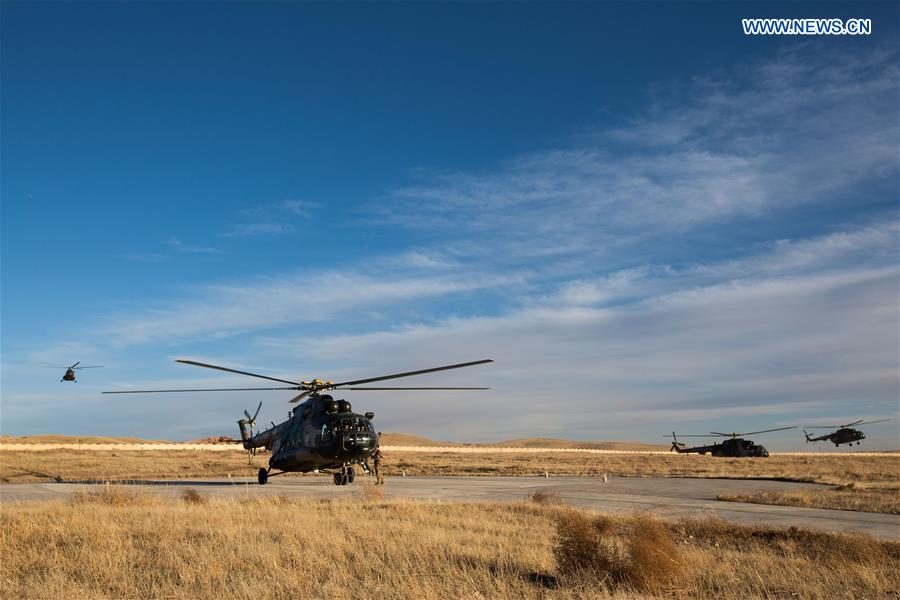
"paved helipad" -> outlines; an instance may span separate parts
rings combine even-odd
[[[717,501],[718,494],[753,493],[766,490],[826,489],[821,485],[767,480],[685,478],[640,478],[614,477],[605,482],[600,477],[562,477],[540,478],[503,477],[391,477],[382,489],[387,497],[448,501],[520,501],[536,490],[557,491],[565,503],[608,512],[647,510],[665,516],[702,516],[715,515],[738,523],[788,527],[793,526],[840,532],[861,532],[885,539],[900,540],[900,515],[894,515],[838,510],[763,505]],[[272,477],[264,487],[249,479],[227,479],[148,480],[129,483],[145,490],[166,495],[179,494],[186,488],[192,487],[202,494],[221,497],[241,497],[285,494],[296,497],[341,497],[356,494],[360,484],[369,485],[372,478],[360,478],[355,485],[334,486],[330,476],[323,475],[316,477]],[[96,484],[76,483],[33,483],[0,485],[0,502],[64,499],[75,490]]]

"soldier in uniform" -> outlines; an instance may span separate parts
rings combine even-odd
[[[382,464],[382,454],[379,443],[371,455],[373,462],[376,479],[376,485],[383,485],[384,483]],[[378,435],[380,442],[381,431]]]

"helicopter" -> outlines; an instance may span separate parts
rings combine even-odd
[[[804,428],[819,428],[836,429],[838,430],[818,437],[812,437],[804,429],[804,433],[807,443],[821,441],[830,441],[834,443],[836,447],[842,444],[847,444],[852,446],[855,441],[858,446],[861,440],[866,438],[865,434],[861,431],[852,427],[887,421],[891,419],[880,419],[872,421],[865,421],[861,419],[857,421],[843,425],[833,426],[807,426]]]
[[[40,363],[47,368],[62,369],[66,369],[65,373],[60,381],[62,382],[67,381],[76,382],[75,370],[91,368],[100,368],[104,365],[88,365],[80,366],[80,361],[68,367],[64,366],[53,365],[46,363]]]
[[[486,390],[486,387],[356,387],[365,384],[473,366],[494,362],[488,359],[336,383],[319,379],[298,382],[185,359],[179,359],[175,362],[264,379],[290,385],[285,387],[108,391],[103,394],[277,390],[291,390],[301,392],[289,401],[294,404],[306,399],[291,411],[287,420],[255,434],[254,427],[262,405],[261,401],[252,417],[245,409],[244,417],[237,421],[242,443],[251,464],[258,449],[263,448],[271,452],[268,468],[260,468],[257,474],[258,484],[265,485],[269,477],[291,472],[311,472],[331,474],[335,485],[353,483],[356,474],[354,467],[358,465],[367,472],[367,460],[378,446],[378,437],[372,424],[374,412],[353,413],[351,403],[322,392],[343,390],[360,391],[461,390]]]
[[[674,430],[671,435],[673,440],[671,450],[680,453],[697,453],[703,455],[708,453],[716,457],[768,457],[769,453],[764,446],[756,444],[750,440],[744,440],[741,436],[793,429],[797,427],[792,426],[744,433],[731,433],[713,432],[709,434],[689,435],[682,437],[724,437],[729,438],[719,443],[715,443],[710,445],[698,446],[686,448],[684,443],[678,442]],[[662,437],[670,437],[666,435]]]

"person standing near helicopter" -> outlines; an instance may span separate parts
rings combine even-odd
[[[375,485],[383,485],[384,483],[382,464],[383,456],[380,447],[380,442],[381,432],[378,432],[378,437],[375,450],[372,452],[371,457],[373,461],[374,471],[376,479]]]

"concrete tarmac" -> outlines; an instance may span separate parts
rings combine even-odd
[[[852,511],[763,505],[719,501],[715,498],[720,494],[754,493],[766,490],[777,491],[827,489],[822,485],[766,480],[684,478],[647,478],[613,477],[606,482],[599,477],[389,477],[382,488],[387,498],[409,498],[440,501],[522,501],[531,493],[540,490],[557,492],[566,503],[605,512],[651,511],[662,516],[683,517],[716,516],[738,523],[816,529],[838,532],[861,532],[883,539],[900,540],[900,516]],[[233,478],[166,480],[144,480],[127,483],[149,492],[176,496],[188,488],[193,488],[203,495],[238,498],[286,494],[291,497],[337,498],[357,495],[360,485],[371,485],[372,477],[359,477],[354,485],[335,486],[330,476],[323,475],[316,477],[272,477],[266,486],[260,486],[253,479]],[[29,483],[0,485],[0,503],[66,499],[73,491],[98,485],[92,481],[66,483]]]

